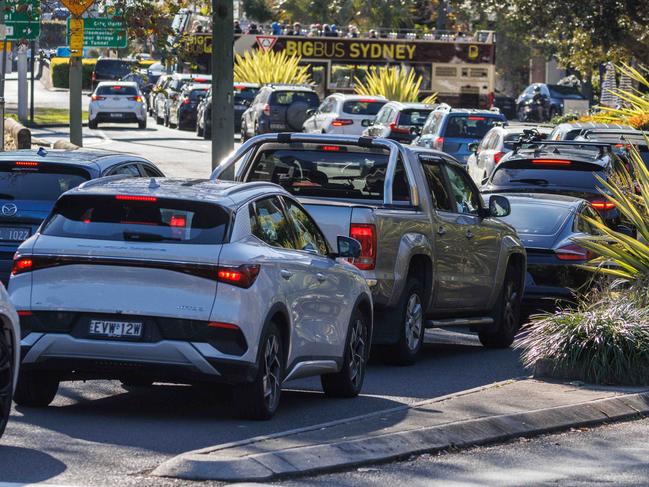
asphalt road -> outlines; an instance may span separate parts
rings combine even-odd
[[[485,350],[473,335],[436,331],[429,334],[422,361],[411,367],[394,367],[374,363],[369,369],[362,396],[353,400],[326,399],[321,392],[319,380],[312,379],[291,383],[283,396],[279,412],[273,420],[264,423],[232,420],[227,389],[166,385],[158,385],[130,393],[123,390],[118,382],[105,381],[65,383],[51,406],[44,409],[18,408],[13,411],[9,425],[0,444],[0,482],[42,482],[76,485],[165,485],[177,482],[146,477],[146,473],[176,454],[225,442],[297,428],[386,409],[524,375],[516,350]]]
[[[302,479],[281,483],[285,487],[299,486],[318,487],[332,486],[341,487],[375,487],[401,485],[412,487],[455,487],[552,485],[569,486],[611,485],[620,486],[647,486],[649,477],[649,449],[646,444],[649,433],[649,419],[639,421],[610,425],[592,429],[573,430],[567,433],[547,436],[530,440],[524,438],[502,445],[470,449],[459,453],[442,454],[438,456],[424,455],[408,461],[357,469],[351,472]]]

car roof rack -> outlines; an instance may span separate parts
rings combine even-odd
[[[600,148],[600,157],[603,156],[607,148],[610,152],[611,142],[581,141],[553,141],[541,140],[532,142],[520,141],[514,142],[513,147],[513,153],[515,154],[525,145],[537,146],[534,150],[539,151],[543,145],[544,146],[556,147],[561,146],[577,148],[584,147]],[[532,147],[528,147],[526,148],[532,149]]]

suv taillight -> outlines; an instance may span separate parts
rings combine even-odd
[[[227,267],[219,266],[217,272],[217,281],[243,288],[248,288],[253,285],[259,273],[260,269],[260,265],[243,265],[236,267]]]
[[[345,126],[347,125],[351,125],[355,122],[354,121],[350,119],[336,119],[332,121],[331,125],[335,127]]]
[[[269,116],[271,115],[270,105],[269,104],[265,104],[263,108],[263,111],[264,115]]]
[[[505,153],[503,152],[497,152],[493,154],[494,159],[494,163],[498,165],[502,158]]]
[[[570,244],[559,248],[555,250],[555,254],[559,260],[575,261],[586,261],[591,260],[594,256],[592,252],[578,245],[574,244]]]
[[[34,263],[31,257],[23,257],[16,255],[14,258],[11,274],[13,276],[27,272],[33,271],[33,265]]]
[[[409,134],[411,130],[407,127],[401,127],[396,123],[398,122],[392,122],[389,126],[390,130],[395,133]]]
[[[376,260],[376,232],[375,225],[371,224],[351,224],[350,229],[350,237],[359,241],[361,245],[361,254],[359,258],[353,260],[352,262],[358,269],[365,270],[371,270],[375,268]]]
[[[105,98],[107,97],[96,95],[98,94],[94,94],[91,96],[91,100],[94,101],[99,101],[107,99]]]
[[[437,150],[443,150],[444,142],[444,138],[442,137],[436,137],[434,140],[433,144],[433,148]]]

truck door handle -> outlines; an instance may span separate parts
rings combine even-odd
[[[443,235],[447,232],[444,226],[439,226],[438,231],[437,229],[437,234],[439,235]]]
[[[325,281],[327,279],[325,275],[321,273],[317,273],[316,276],[317,280],[321,283]]]
[[[280,272],[281,277],[286,280],[289,280],[293,275],[293,273],[292,272],[285,269],[282,269]]]
[[[471,230],[467,230],[466,233],[466,237],[467,239],[471,239],[475,236],[474,235]]]

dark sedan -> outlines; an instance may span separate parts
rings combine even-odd
[[[511,194],[506,194],[511,206],[511,214],[501,219],[515,228],[526,250],[528,261],[523,306],[528,314],[540,311],[553,311],[559,302],[564,304],[574,302],[578,294],[588,290],[593,281],[593,274],[576,266],[585,263],[593,257],[590,252],[575,243],[574,238],[589,235],[599,235],[597,229],[582,217],[585,216],[601,222],[600,216],[586,200],[566,196],[543,194]]]

